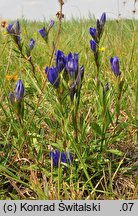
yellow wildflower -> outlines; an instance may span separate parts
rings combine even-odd
[[[3,35],[7,35],[7,32],[5,31],[3,31]]]
[[[106,48],[105,47],[101,47],[100,49],[99,47],[99,51],[104,52],[105,52]]]
[[[12,75],[8,74],[10,75],[6,75],[6,80],[11,81],[16,81],[18,79],[17,75]]]

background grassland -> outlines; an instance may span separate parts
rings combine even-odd
[[[47,46],[37,31],[46,23],[36,22],[29,22],[26,20],[20,20],[22,32],[22,40],[26,45],[32,36],[35,39],[36,43],[32,52],[32,56],[36,71],[38,83],[34,78],[30,65],[22,59],[16,47],[10,37],[5,34],[5,30],[1,28],[0,35],[0,199],[111,199],[138,199],[138,180],[137,176],[138,172],[138,62],[137,58],[138,54],[138,21],[132,20],[107,21],[102,39],[100,43],[100,48],[105,46],[105,51],[100,53],[100,59],[101,63],[100,72],[100,79],[104,86],[109,81],[109,91],[104,96],[102,87],[97,87],[95,79],[96,75],[96,68],[92,51],[90,50],[89,41],[91,37],[89,33],[89,28],[95,26],[95,21],[91,19],[87,20],[77,20],[73,19],[69,21],[62,22],[62,29],[57,48],[63,51],[67,55],[69,51],[79,53],[79,64],[85,66],[85,72],[82,87],[80,105],[77,119],[78,123],[78,142],[76,142],[74,135],[74,126],[71,120],[72,105],[69,99],[69,92],[65,95],[65,99],[62,104],[64,112],[61,112],[61,105],[58,101],[56,92],[52,85],[47,81],[44,89],[41,91],[46,78],[44,71],[46,66],[49,65],[54,42],[58,28],[58,22],[56,22],[49,35],[49,41]],[[21,126],[11,104],[8,97],[9,92],[13,91],[17,80],[8,80],[5,75],[15,75],[23,80],[25,87],[24,106],[25,104],[24,120]],[[73,157],[73,162],[65,170],[63,166],[54,169],[49,154],[51,148],[57,148],[63,151],[64,140]],[[118,94],[116,78],[111,70],[109,58],[116,55],[120,59],[121,77],[124,83],[120,102],[119,103],[120,107],[119,124],[115,124],[117,109],[117,100]]]

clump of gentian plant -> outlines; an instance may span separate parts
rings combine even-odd
[[[20,123],[23,118],[24,112],[24,85],[22,80],[20,79],[19,79],[16,84],[14,91],[14,93],[9,93],[9,98],[16,114],[20,121]]]
[[[37,81],[38,81],[36,76],[35,73],[35,68],[34,64],[32,60],[31,51],[33,50],[35,43],[35,41],[32,37],[30,40],[27,46],[25,45],[26,46],[25,53],[23,47],[24,44],[22,43],[21,36],[21,29],[19,21],[18,20],[14,23],[10,23],[6,29],[7,29],[8,36],[9,35],[10,35],[15,43],[21,55],[21,56],[24,60],[29,62],[32,68],[32,70],[34,77],[36,80]]]
[[[121,80],[121,74],[120,67],[119,58],[116,56],[112,57],[110,59],[111,68],[116,78],[116,82],[118,91],[117,95],[116,106],[116,125],[118,125],[118,121],[120,113],[120,103],[122,92],[124,82],[122,78]]]
[[[102,152],[104,148],[103,146],[105,142],[105,137],[106,131],[109,125],[109,111],[107,105],[107,92],[109,89],[109,84],[108,82],[104,83],[102,83],[100,76],[102,76],[102,74],[100,74],[101,61],[100,54],[100,44],[102,36],[104,31],[104,27],[106,22],[106,14],[105,12],[101,15],[100,19],[97,19],[96,23],[96,27],[91,27],[89,28],[89,32],[92,38],[90,41],[90,47],[94,55],[94,58],[96,66],[96,80],[98,95],[98,100],[97,102],[100,106],[100,112],[97,113],[97,115],[101,117],[103,123],[99,122],[103,125],[101,126],[98,125],[100,124],[96,122],[94,122],[92,123],[92,127],[95,131],[97,127],[98,128],[100,129],[98,130],[102,132],[100,133],[99,131],[99,133],[101,137],[101,144],[100,151]]]
[[[90,28],[90,32],[92,39],[90,42],[91,49],[94,56],[97,69],[97,86],[91,77],[91,73],[89,69],[90,63],[88,58],[87,66],[89,74],[86,74],[87,81],[85,85],[83,99],[80,107],[81,91],[84,74],[84,66],[80,62],[80,55],[76,49],[75,53],[70,52],[65,54],[65,50],[59,50],[59,46],[64,47],[69,43],[59,41],[59,36],[62,31],[61,26],[61,21],[64,16],[61,8],[57,15],[59,19],[59,23],[52,42],[51,51],[49,46],[44,50],[39,47],[38,52],[39,58],[36,54],[36,60],[39,69],[40,58],[42,49],[51,55],[45,55],[46,59],[49,63],[45,70],[45,76],[39,76],[40,79],[38,83],[33,82],[31,75],[25,77],[26,81],[31,80],[30,90],[37,89],[30,99],[30,94],[26,94],[26,108],[25,118],[23,122],[24,100],[24,85],[22,80],[18,80],[15,89],[9,94],[10,110],[15,112],[11,117],[10,122],[0,123],[4,127],[0,135],[2,146],[2,151],[0,154],[2,161],[0,168],[2,175],[2,183],[7,186],[7,182],[12,184],[14,191],[10,198],[33,198],[45,199],[84,198],[89,199],[102,198],[111,194],[116,196],[113,185],[120,172],[120,166],[125,159],[125,163],[130,162],[127,157],[123,157],[124,159],[114,156],[112,161],[112,154],[121,155],[115,148],[127,138],[126,131],[129,131],[129,135],[132,131],[126,130],[130,124],[136,125],[137,121],[137,93],[134,101],[135,105],[135,120],[132,115],[132,121],[120,122],[120,107],[124,109],[124,98],[131,97],[126,94],[123,87],[123,96],[122,98],[123,75],[120,70],[120,61],[117,56],[111,57],[110,61],[112,73],[112,84],[105,81],[107,75],[110,80],[110,75],[105,72],[100,73],[102,64],[100,50],[101,40],[104,30],[106,20],[106,16],[105,12],[97,22],[95,28]],[[21,36],[21,30],[18,21],[7,26],[7,32],[17,46],[11,46],[19,56],[20,68],[22,68],[21,73],[25,71],[30,72],[24,64],[29,61],[33,68],[33,50],[36,42],[31,35],[26,44]],[[54,23],[52,20],[49,25],[39,30],[40,36],[48,43],[48,33]],[[0,106],[3,110],[7,119],[9,114],[5,108],[0,101]],[[81,56],[85,64],[85,49],[82,49]],[[6,72],[9,74],[15,66],[7,68]],[[2,155],[8,145],[6,155]],[[126,111],[127,117],[130,109],[130,106]],[[60,5],[64,4],[64,1],[59,0]],[[22,191],[18,190],[18,186],[23,189]],[[11,146],[13,151],[8,152]],[[136,86],[135,91],[138,85],[136,81]],[[18,142],[19,148],[16,147]],[[136,143],[137,136],[134,141]],[[17,171],[21,168],[21,172]],[[3,93],[1,98],[3,100]],[[128,101],[132,100],[128,98]]]
[[[64,93],[64,92],[68,91],[70,95],[70,99],[72,104],[72,119],[75,131],[76,141],[78,141],[78,137],[77,120],[77,116],[80,100],[80,95],[83,77],[84,75],[84,66],[79,67],[79,63],[78,54],[74,52],[74,57],[71,52],[66,56],[65,56],[63,52],[59,50],[57,50],[55,54],[56,56],[56,66],[48,67],[46,67],[45,72],[49,81],[57,91],[59,102],[61,104],[63,103]],[[74,102],[74,98],[76,94],[76,99]],[[61,106],[64,107],[66,110],[66,106]],[[61,122],[64,122],[64,118],[63,121]],[[68,104],[67,101],[66,104]]]
[[[35,44],[35,40],[32,38],[31,38],[26,48],[26,53],[27,57],[25,57],[25,59],[28,58],[27,59],[31,65],[34,77],[36,80],[38,84],[37,76],[36,78],[35,72],[35,68],[34,64],[32,60],[32,56],[31,53],[34,48]]]
[[[90,47],[94,55],[94,57],[97,69],[97,81],[99,84],[99,70],[100,66],[99,51],[99,44],[104,30],[104,26],[106,21],[106,13],[104,12],[101,16],[100,20],[98,19],[97,18],[96,28],[92,27],[90,27],[89,32],[92,38],[92,40],[90,40]]]

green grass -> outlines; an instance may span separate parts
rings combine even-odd
[[[138,193],[138,123],[138,42],[137,38],[138,32],[138,21],[132,20],[107,21],[102,38],[100,42],[100,47],[106,47],[105,52],[100,52],[100,58],[101,64],[99,77],[104,86],[108,80],[109,84],[109,90],[104,96],[102,86],[97,86],[95,78],[96,76],[96,68],[93,54],[88,43],[91,38],[89,32],[89,28],[95,26],[95,21],[91,19],[87,20],[78,20],[64,21],[62,24],[62,29],[58,44],[57,49],[61,50],[67,55],[69,51],[79,53],[79,65],[84,64],[85,69],[81,92],[79,109],[77,115],[77,124],[78,140],[76,140],[75,132],[75,123],[72,117],[76,101],[72,106],[69,96],[68,87],[61,98],[51,84],[47,81],[44,73],[45,67],[49,65],[53,46],[58,29],[58,22],[56,22],[49,35],[49,41],[47,46],[37,31],[45,24],[38,22],[29,22],[25,20],[20,21],[22,32],[22,39],[26,45],[31,37],[35,38],[36,43],[32,52],[32,56],[36,71],[36,75],[38,82],[34,78],[30,64],[21,58],[20,54],[16,52],[17,48],[9,36],[4,34],[5,30],[1,28],[0,35],[0,142],[0,199],[111,199],[138,199]],[[24,106],[25,106],[23,123],[21,124],[8,97],[9,92],[13,91],[17,81],[10,81],[5,78],[9,74],[16,75],[23,80],[25,87]],[[50,148],[62,150],[70,149],[73,156],[73,161],[65,170],[62,165],[57,168],[53,166],[50,157]],[[111,70],[109,58],[116,55],[120,59],[121,75],[121,79],[123,83],[121,98],[119,102],[120,112],[118,124],[115,124],[118,110],[118,86],[116,78]],[[46,82],[45,87],[43,88],[45,80]]]

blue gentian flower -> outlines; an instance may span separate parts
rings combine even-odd
[[[54,20],[51,20],[48,27],[48,31],[52,28],[55,22]]]
[[[114,73],[116,77],[120,76],[121,72],[120,71],[119,61],[118,57],[114,56],[113,59],[111,56],[110,61],[112,70]]]
[[[13,24],[9,24],[7,28],[7,32],[10,34],[20,35],[20,25],[18,20]]]
[[[67,163],[67,161],[66,154],[63,152],[61,152],[61,162],[63,163]]]
[[[20,25],[18,19],[15,23],[15,30],[16,34],[20,34]]]
[[[20,45],[21,37],[20,39],[20,34],[21,34],[19,21],[17,20],[15,24],[15,35],[17,39],[17,44]]]
[[[45,27],[44,27],[38,31],[42,37],[42,38],[47,39],[47,35],[48,37],[47,32],[47,31]]]
[[[9,24],[7,28],[7,32],[10,34],[14,34],[15,32],[13,26],[13,24]]]
[[[96,44],[95,40],[90,40],[90,46],[93,52],[96,53]]]
[[[66,163],[70,164],[73,160],[72,154],[71,154],[69,150],[65,153],[64,152],[60,152],[60,151],[56,149],[54,152],[50,152],[50,155],[53,161],[53,165],[56,167],[58,167],[59,162],[62,163],[60,162],[65,163],[68,164]]]
[[[24,95],[24,85],[21,79],[19,79],[16,85],[14,92],[15,97],[17,101],[23,100],[22,99]]]
[[[58,72],[57,71],[56,67],[52,66],[51,68],[46,67],[45,72],[47,75],[49,82],[56,88],[60,87],[59,86],[60,81]]]
[[[78,66],[79,68],[78,61],[78,54],[76,53],[74,53],[74,71],[77,76],[78,70]]]
[[[104,12],[101,17],[100,19],[101,20],[97,19],[97,30],[98,34],[97,32],[98,38],[96,39],[100,40],[101,36],[102,36],[103,30],[106,20],[106,13]]]
[[[58,72],[60,72],[64,69],[66,62],[65,57],[63,52],[59,50],[57,50],[55,54],[56,56],[56,68]]]
[[[50,156],[52,157],[53,161],[53,165],[57,167],[58,167],[59,160],[60,156],[60,154],[59,150],[56,149],[55,152],[50,152]]]
[[[71,77],[75,76],[76,78],[78,71],[78,54],[76,53],[74,53],[74,59],[73,57],[71,51],[66,57],[66,67],[67,73],[68,71]]]
[[[91,28],[89,30],[90,34],[95,41],[96,38],[96,28],[89,27]]]
[[[106,21],[106,13],[104,12],[101,16],[100,20],[99,23],[100,21],[100,26],[103,27]]]
[[[20,33],[20,25],[18,20],[13,24],[9,24],[7,28],[7,32],[11,35],[16,43],[16,44],[20,45],[21,40],[20,35],[21,31]]]
[[[31,51],[33,49],[35,44],[35,40],[32,38],[31,38],[28,45]]]

